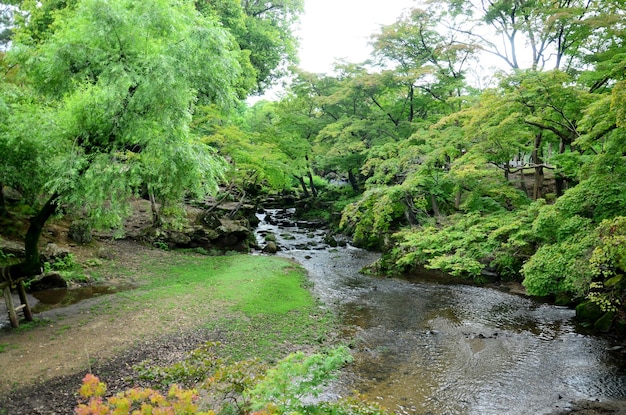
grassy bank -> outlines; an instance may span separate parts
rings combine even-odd
[[[235,360],[256,357],[271,363],[294,351],[313,351],[332,333],[333,318],[321,309],[309,291],[305,272],[301,267],[286,260],[273,257],[240,255],[215,257],[151,250],[137,252],[126,252],[90,271],[96,278],[123,284],[131,280],[138,288],[98,298],[59,310],[52,310],[36,317],[38,321],[18,331],[7,329],[0,332],[0,367],[14,369],[4,372],[0,386],[0,392],[19,388],[59,376],[89,370],[95,361],[110,359],[141,342],[196,331],[209,332],[208,341],[220,341],[219,351],[223,358]]]
[[[230,357],[237,360],[252,357],[274,360],[284,356],[285,352],[291,349],[318,345],[331,329],[332,321],[329,314],[321,309],[309,291],[305,273],[300,266],[283,259],[274,257],[240,255],[215,257],[180,255],[164,266],[154,266],[150,275],[144,277],[147,285],[142,289],[124,293],[125,305],[128,311],[140,305],[158,311],[165,324],[181,319],[196,320],[196,327],[205,327],[221,334],[222,348]]]

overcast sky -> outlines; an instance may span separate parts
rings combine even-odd
[[[305,0],[305,12],[301,19],[299,34],[300,40],[300,67],[306,71],[318,73],[330,73],[333,62],[338,58],[343,58],[352,63],[360,62],[368,58],[370,50],[367,44],[371,34],[378,32],[381,25],[387,25],[395,22],[404,10],[416,4],[416,0]]]

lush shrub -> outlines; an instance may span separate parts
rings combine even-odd
[[[133,368],[138,372],[140,379],[147,380],[154,384],[158,384],[164,386],[174,384],[178,384],[190,387],[207,378],[219,367],[224,364],[223,360],[217,356],[216,347],[220,344],[216,342],[207,342],[204,345],[193,351],[183,360],[166,367],[152,366],[150,361],[142,361]]]
[[[568,293],[577,296],[584,295],[591,280],[591,271],[589,265],[589,259],[595,240],[594,236],[582,232],[570,238],[556,243],[541,246],[529,260],[523,265],[522,272],[525,277],[523,283],[530,295],[542,296],[564,294]]]
[[[501,277],[509,279],[518,279],[522,264],[535,251],[535,239],[529,228],[544,202],[538,202],[516,212],[503,211],[484,216],[477,212],[448,216],[444,223],[403,230],[395,235],[396,245],[392,251],[383,257],[380,266],[384,271],[401,272],[409,272],[421,266],[442,271],[458,277],[481,280],[483,271],[487,270],[498,273]]]
[[[626,217],[620,216],[610,220],[606,220],[601,223],[597,230],[600,239],[591,256],[590,262],[591,272],[595,281],[591,284],[588,299],[599,306],[604,312],[618,312],[620,318],[625,319],[624,306],[626,299]]]
[[[282,360],[277,366],[267,371],[264,377],[253,387],[243,393],[249,396],[252,403],[252,409],[257,411],[270,407],[277,408],[279,413],[307,413],[309,405],[303,404],[303,398],[311,396],[316,397],[320,394],[323,386],[327,385],[330,380],[334,379],[339,369],[353,359],[346,347],[340,347],[323,354],[316,354],[308,356],[301,352],[295,353]]]
[[[405,191],[400,185],[386,188],[378,188],[367,191],[358,201],[349,205],[344,209],[339,228],[352,235],[355,245],[367,248],[380,248],[383,244],[385,235],[403,220],[407,207],[404,200],[407,196]]]
[[[583,178],[578,185],[568,190],[555,204],[556,208],[566,216],[570,217],[576,215],[591,219],[595,223],[621,215],[626,211],[626,183],[623,179],[626,175],[626,161],[618,154],[602,154],[585,170]]]
[[[166,396],[155,390],[147,388],[133,388],[105,399],[106,385],[95,376],[88,373],[83,380],[83,384],[79,391],[80,395],[86,402],[78,405],[75,410],[77,415],[156,415],[160,414],[165,415],[169,414],[176,415],[208,415],[213,413],[212,411],[206,412],[200,412],[194,402],[197,400],[197,393],[193,390],[184,390],[175,385],[172,386]]]

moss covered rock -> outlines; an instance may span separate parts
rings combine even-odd
[[[607,332],[611,329],[615,315],[615,312],[607,312],[595,322],[594,327],[595,330],[601,332]]]
[[[576,307],[576,318],[582,322],[594,323],[603,316],[603,312],[598,305],[590,301],[584,301]]]

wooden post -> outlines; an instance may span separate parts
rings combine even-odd
[[[31,321],[33,321],[33,317],[28,301],[26,294],[25,288],[22,280],[20,280],[17,285],[19,297],[22,305],[23,307],[24,305],[23,312],[26,320],[30,322]]]
[[[8,311],[11,324],[12,327],[15,328],[19,327],[19,323],[14,305],[12,299],[10,286],[7,285],[4,289],[4,295],[5,301]]]

